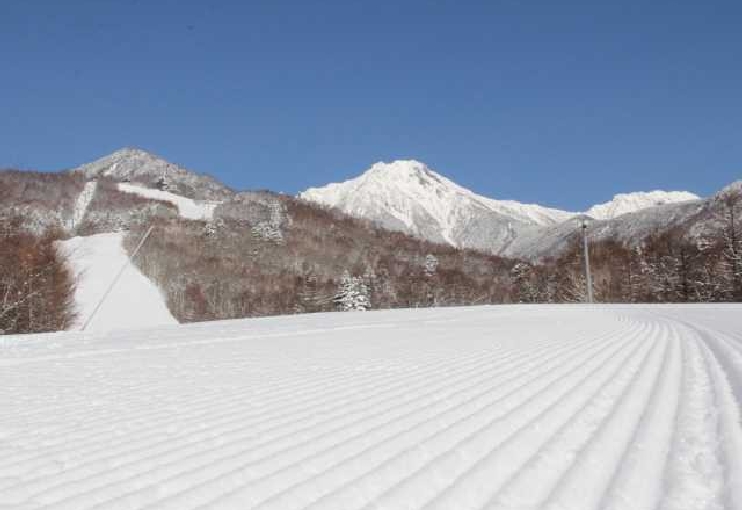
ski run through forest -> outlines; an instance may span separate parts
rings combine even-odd
[[[29,509],[356,509],[726,509],[742,509],[742,333],[739,327],[740,305],[702,305],[512,306],[381,311],[361,314],[317,314],[103,332],[75,332],[3,338],[0,375],[0,508]]]

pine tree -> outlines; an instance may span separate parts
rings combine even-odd
[[[354,277],[346,270],[340,280],[337,292],[333,300],[339,310],[344,311],[365,311],[370,309],[370,303],[368,287],[363,282],[361,278]]]
[[[437,306],[439,298],[438,291],[439,282],[437,276],[437,269],[439,265],[438,258],[431,254],[427,254],[425,260],[425,297],[427,306]]]

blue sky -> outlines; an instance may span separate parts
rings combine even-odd
[[[4,0],[0,12],[0,113],[0,165],[49,170],[77,166],[126,145],[142,147],[189,168],[211,173],[235,188],[265,188],[289,193],[356,175],[376,161],[415,157],[477,193],[576,210],[628,190],[684,189],[707,195],[742,175],[742,3],[735,1],[580,2],[528,1],[316,1]]]

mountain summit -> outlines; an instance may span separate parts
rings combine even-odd
[[[341,183],[334,183],[318,188],[311,188],[298,195],[304,199],[337,208],[348,214],[374,221],[387,228],[403,231],[432,241],[448,243],[457,247],[481,249],[499,254],[524,255],[512,252],[514,240],[521,237],[531,239],[540,237],[540,233],[573,218],[579,214],[533,204],[525,204],[511,200],[497,200],[479,195],[455,183],[431,169],[423,163],[415,160],[402,160],[389,163],[379,162],[357,177]],[[698,196],[687,192],[654,191],[618,194],[609,202],[593,206],[585,214],[597,220],[611,220],[622,215],[636,212],[653,206],[697,200]]]
[[[109,177],[118,181],[129,181],[150,184],[163,176],[174,191],[189,198],[202,199],[222,199],[230,193],[229,188],[210,176],[197,173],[179,166],[149,152],[138,148],[128,147],[118,150],[93,162],[82,165],[74,170],[84,173],[87,178],[100,177]]]
[[[571,218],[572,213],[535,205],[528,205],[513,201],[495,200],[481,196],[455,183],[434,171],[422,162],[411,160],[402,160],[389,163],[380,162],[375,164],[360,176],[342,183],[334,183],[321,188],[308,189],[300,194],[301,198],[337,208],[351,215],[376,221],[387,228],[404,231],[426,239],[461,246],[486,249],[505,245],[519,230],[549,225]]]

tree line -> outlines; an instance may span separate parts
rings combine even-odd
[[[60,231],[52,229],[39,236],[19,229],[21,220],[17,218],[11,219],[0,219],[0,334],[27,333],[36,333],[68,329],[75,319],[74,304],[75,279],[63,256],[56,249],[55,243],[60,237]]]

